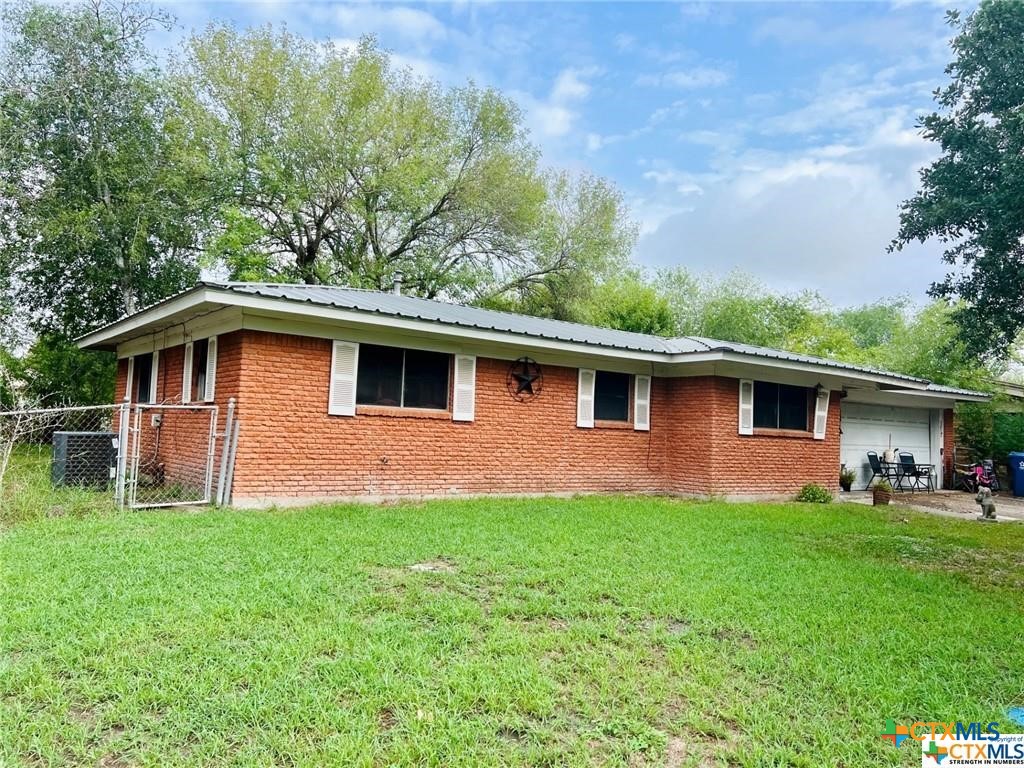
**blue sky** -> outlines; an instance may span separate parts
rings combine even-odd
[[[777,3],[591,4],[489,3],[483,4],[181,3],[168,7],[178,17],[178,34],[216,20],[244,25],[283,22],[295,33],[347,43],[373,33],[398,64],[452,86],[470,80],[501,89],[523,108],[526,123],[549,164],[602,174],[620,186],[642,231],[634,257],[646,268],[677,264],[718,274],[741,268],[784,290],[814,289],[836,304],[851,304],[903,293],[922,301],[928,284],[943,275],[939,244],[916,245],[896,257],[885,252],[898,224],[897,205],[916,189],[917,170],[935,156],[935,149],[917,134],[915,118],[931,108],[932,89],[943,83],[949,52],[943,5],[928,3]]]

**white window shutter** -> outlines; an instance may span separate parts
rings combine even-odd
[[[129,357],[127,360],[127,371],[125,397],[128,401],[133,399],[133,391],[132,393],[134,378],[134,357]]]
[[[454,378],[452,416],[453,421],[473,421],[475,416],[475,378],[476,356],[456,355],[454,361]]]
[[[204,398],[204,402],[213,402],[215,398],[215,393],[217,362],[217,336],[208,338],[206,369],[205,389]]]
[[[191,402],[192,396],[191,390],[192,386],[193,353],[193,342],[186,342],[184,350],[183,377],[182,384],[182,403],[187,403]]]
[[[819,440],[824,440],[826,435],[827,420],[830,396],[830,391],[826,389],[816,394],[815,405],[814,428],[814,439]]]
[[[577,427],[592,428],[594,424],[594,398],[596,375],[594,370],[580,368],[578,378]]]
[[[650,425],[651,377],[646,375],[637,375],[634,379],[634,430],[641,431],[650,431]]]
[[[740,380],[739,389],[739,408],[738,433],[742,435],[752,435],[754,430],[753,424],[754,422],[754,382],[751,380]]]
[[[356,391],[356,381],[358,366],[359,344],[342,341],[334,341],[333,346],[330,379],[330,385],[328,413],[332,415],[355,416]]]
[[[159,366],[159,358],[160,354],[159,350],[155,350],[152,354],[151,374],[149,398],[150,403],[157,403],[157,390]]]

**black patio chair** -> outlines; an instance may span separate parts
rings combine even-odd
[[[899,456],[899,473],[897,485],[899,490],[908,490],[903,485],[904,481],[910,482],[909,489],[912,493],[918,489],[933,490],[933,468],[929,465],[918,465],[912,453],[900,451]]]
[[[872,475],[867,484],[865,490],[869,490],[876,477],[884,479],[891,482],[894,478],[894,473],[891,467],[882,464],[876,451],[868,451],[867,454],[869,465],[872,471]]]

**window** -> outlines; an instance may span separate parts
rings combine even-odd
[[[133,364],[135,380],[134,395],[135,402],[142,403],[149,403],[153,402],[154,387],[156,371],[154,371],[154,357],[151,353],[136,356]]]
[[[190,402],[201,402],[205,399],[208,370],[209,348],[209,339],[205,339],[194,342],[193,347],[191,397]]]
[[[595,380],[594,415],[594,420],[617,421],[629,421],[629,407],[631,374],[597,371]]]
[[[451,356],[447,354],[367,344],[361,344],[359,348],[356,404],[446,410],[448,406],[449,377]]]
[[[779,429],[807,431],[808,421],[810,389],[803,387],[763,382],[758,381],[754,383],[753,424],[754,428],[763,429]]]

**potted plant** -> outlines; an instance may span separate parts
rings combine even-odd
[[[888,505],[892,499],[893,493],[893,488],[889,481],[885,479],[880,479],[872,488],[873,505]]]
[[[856,474],[853,470],[844,466],[841,470],[839,483],[841,488],[844,492],[851,492],[852,484],[855,478]]]

